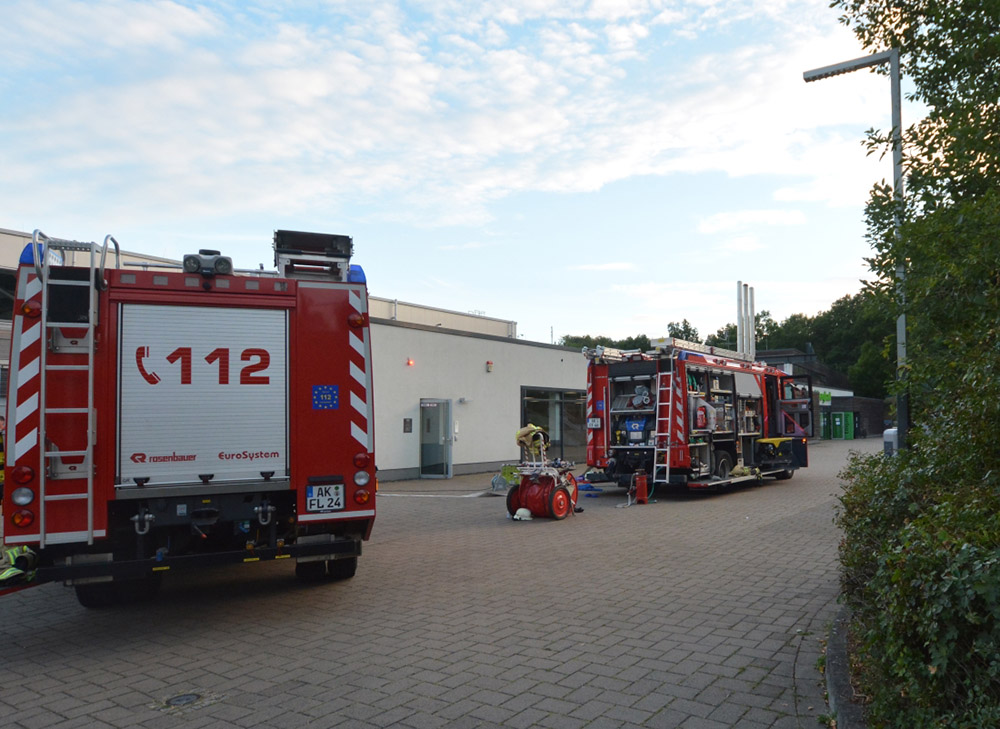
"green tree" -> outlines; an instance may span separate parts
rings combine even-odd
[[[737,325],[734,323],[729,323],[717,330],[715,334],[709,335],[706,339],[705,344],[712,346],[730,349],[735,349],[737,345]]]
[[[800,313],[789,315],[768,337],[768,341],[758,346],[762,349],[797,349],[804,352],[812,345],[813,339],[812,318]]]
[[[617,340],[604,336],[580,335],[564,335],[559,342],[563,346],[578,348],[593,348],[599,345],[626,350],[639,350],[644,352],[651,349],[651,344],[647,335],[637,335]]]
[[[700,337],[697,329],[685,318],[681,323],[671,322],[667,326],[668,336],[677,338],[692,342],[700,342]]]
[[[1000,455],[995,434],[1000,426],[1000,254],[1000,37],[996,32],[1000,8],[996,0],[832,0],[869,52],[899,48],[904,73],[915,89],[911,96],[928,109],[926,117],[903,131],[907,194],[901,205],[886,182],[874,187],[866,209],[868,238],[873,248],[871,294],[905,311],[907,320],[907,366],[901,381],[911,394],[911,448],[893,459],[855,457],[844,475],[848,481],[837,520],[846,535],[840,547],[845,597],[853,609],[865,676],[865,692],[871,696],[870,727],[968,729],[1000,725]],[[889,152],[891,131],[869,131],[869,150]],[[896,278],[896,264],[905,264],[905,279]]]

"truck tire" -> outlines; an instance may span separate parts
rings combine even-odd
[[[785,470],[774,474],[774,478],[777,480],[787,480],[793,478],[794,470]]]
[[[78,601],[82,606],[91,609],[98,609],[110,607],[120,602],[120,596],[117,583],[112,582],[100,582],[74,585]]]
[[[714,464],[713,475],[717,476],[721,479],[725,479],[729,478],[733,465],[732,457],[726,451],[717,451],[714,455]]]
[[[125,603],[148,602],[153,600],[158,593],[162,582],[161,576],[159,574],[139,579],[131,579],[113,583],[117,588],[117,596],[119,601]]]
[[[327,561],[327,573],[330,580],[337,581],[349,579],[355,576],[357,570],[358,560],[357,556],[354,557]]]
[[[323,579],[326,574],[326,562],[319,560],[320,561],[296,562],[295,571],[296,576],[300,581],[307,582],[315,582]]]

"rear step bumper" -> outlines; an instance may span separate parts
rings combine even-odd
[[[223,552],[170,556],[140,560],[91,562],[38,567],[31,583],[17,585],[20,589],[53,581],[80,582],[105,581],[109,578],[118,579],[140,579],[177,570],[235,564],[242,564],[309,557],[316,559],[330,559],[347,558],[361,555],[361,542],[351,539],[343,539],[330,542],[287,545],[281,548],[261,547]],[[0,590],[0,595],[4,594],[5,590]]]

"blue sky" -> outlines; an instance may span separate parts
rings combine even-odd
[[[794,313],[813,315],[858,288],[866,275],[863,206],[872,183],[891,178],[891,160],[864,154],[863,130],[889,127],[889,80],[866,71],[805,85],[802,71],[866,54],[825,0],[450,0],[135,2],[122,0],[4,0],[0,5],[0,227],[89,241],[113,234],[125,249],[175,258],[204,247],[220,249],[242,267],[272,266],[271,235],[276,228],[351,234],[372,295],[517,321],[523,338],[546,342],[570,334],[665,336],[668,322],[688,319],[704,336],[735,319],[737,279],[754,285],[757,310],[768,309],[778,321]],[[914,122],[914,111],[904,104],[904,125]]]

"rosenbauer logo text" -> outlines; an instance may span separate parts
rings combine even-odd
[[[179,462],[195,461],[197,457],[195,454],[177,454],[175,452],[165,455],[148,455],[144,453],[134,453],[130,456],[130,460],[135,463],[156,463]]]
[[[240,452],[219,452],[218,457],[221,460],[245,460],[249,461],[281,458],[281,453],[273,451],[249,451],[245,450]]]

